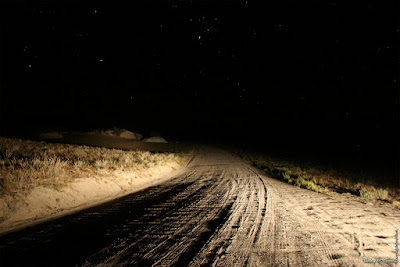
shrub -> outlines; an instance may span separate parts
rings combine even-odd
[[[285,181],[289,181],[289,180],[291,177],[289,173],[287,172],[283,172],[283,178]]]
[[[373,192],[364,187],[360,189],[359,192],[361,197],[363,198],[370,199],[374,199],[374,195]]]
[[[377,199],[384,200],[388,199],[388,195],[389,195],[387,190],[380,188],[377,189],[373,187],[368,188],[366,187],[362,187],[359,191],[361,197],[368,199]]]
[[[120,136],[121,133],[127,130],[125,129],[121,129],[117,127],[113,127],[115,128],[113,130],[116,136]]]
[[[376,190],[377,199],[384,200],[386,200],[388,197],[388,191],[381,188],[380,188]]]

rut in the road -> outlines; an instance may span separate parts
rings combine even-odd
[[[260,224],[265,213],[265,186],[259,178],[251,172],[240,162],[226,162],[226,156],[223,163],[217,157],[207,161],[208,164],[203,164],[204,160],[196,160],[185,178],[184,183],[191,183],[183,191],[176,194],[163,203],[157,203],[146,208],[144,213],[137,220],[127,222],[121,227],[127,231],[126,237],[118,240],[87,259],[85,265],[135,265],[139,266],[158,265],[162,266],[177,265],[181,266],[217,263],[232,265],[245,264],[258,233]],[[117,228],[110,231],[118,231]]]
[[[238,194],[231,210],[230,215],[221,227],[214,234],[207,243],[196,256],[190,265],[192,266],[216,264],[226,266],[236,266],[245,265],[260,231],[260,226],[265,215],[266,207],[266,189],[263,183],[258,176],[251,175],[251,171],[248,176],[234,177],[230,177],[234,187],[238,189]]]

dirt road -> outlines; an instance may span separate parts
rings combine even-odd
[[[329,196],[294,187],[267,177],[243,161],[215,148],[203,147],[195,155],[186,168],[173,179],[165,183],[93,208],[81,211],[75,214],[37,225],[24,230],[0,236],[0,257],[2,266],[26,265],[33,266],[55,265],[114,266],[203,266],[371,266],[368,261],[379,260],[374,266],[394,266],[395,255],[395,229],[400,229],[400,212],[387,204],[375,205],[364,203],[350,196],[340,195]]]

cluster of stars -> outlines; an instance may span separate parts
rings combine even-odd
[[[296,20],[291,21],[283,16],[272,16],[271,20],[263,17],[255,18],[248,12],[253,6],[250,0],[239,1],[240,8],[249,7],[238,17],[230,17],[223,12],[212,13],[191,11],[185,8],[191,6],[194,2],[185,0],[175,0],[166,8],[178,18],[173,20],[166,15],[161,18],[154,16],[152,26],[141,25],[125,17],[124,23],[111,22],[120,18],[110,16],[111,12],[104,8],[92,7],[85,10],[88,21],[95,19],[96,23],[75,23],[73,27],[66,23],[62,25],[56,23],[52,20],[46,25],[47,29],[53,32],[54,45],[59,46],[55,51],[62,54],[59,58],[69,62],[68,68],[72,69],[81,62],[90,62],[99,66],[111,66],[111,62],[123,62],[125,55],[135,68],[146,71],[163,70],[166,76],[170,75],[166,66],[171,66],[176,70],[182,71],[182,75],[176,75],[185,81],[191,79],[194,85],[198,80],[208,81],[201,86],[207,87],[214,83],[219,85],[212,86],[230,87],[232,94],[236,94],[239,98],[245,98],[251,92],[259,89],[253,88],[265,79],[273,80],[274,86],[279,87],[278,82],[296,84],[296,77],[302,76],[303,82],[314,88],[332,85],[345,87],[356,71],[364,73],[364,80],[373,70],[372,65],[375,59],[390,57],[395,47],[392,41],[384,40],[374,46],[368,44],[360,49],[369,54],[362,61],[345,51],[352,45],[353,40],[338,34],[326,35],[327,42],[319,42],[319,32],[305,40],[302,33],[312,33],[312,28],[295,28]],[[47,45],[48,40],[40,38],[30,38],[22,40],[21,59],[25,68],[34,69],[39,63],[51,69],[51,55],[47,54],[46,49],[38,51],[38,47]],[[60,14],[74,14],[50,8],[42,9],[35,10],[41,16],[54,16]],[[293,63],[289,61],[275,68],[287,54],[292,54],[286,57],[294,61],[300,59],[300,74],[295,74]],[[142,50],[132,53],[138,40],[142,40]],[[314,52],[313,41],[322,43],[321,51]],[[257,80],[250,87],[241,85],[252,79]],[[110,29],[102,35],[102,27],[111,23]],[[77,60],[73,64],[68,55],[84,60]],[[97,25],[97,20],[107,21],[111,21],[106,23]],[[123,35],[133,35],[131,42]],[[336,6],[336,1],[330,1],[329,6]],[[400,31],[398,27],[392,30],[398,35]],[[115,30],[120,32],[114,36],[109,35]],[[352,69],[348,70],[345,64],[352,64]],[[44,26],[38,23],[36,29]],[[126,47],[119,52],[119,46]],[[392,83],[398,83],[391,76]],[[317,77],[317,73],[326,76]],[[327,31],[322,26],[322,32]],[[268,67],[273,72],[267,72]],[[197,75],[187,75],[194,72]],[[296,29],[302,30],[296,33]],[[151,68],[145,69],[152,64]]]

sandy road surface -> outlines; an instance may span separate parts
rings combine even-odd
[[[19,265],[37,266],[50,265],[121,266],[283,266],[371,266],[363,261],[382,259],[395,260],[395,229],[400,227],[400,212],[387,205],[376,206],[363,203],[349,196],[328,196],[305,190],[268,178],[244,162],[218,149],[202,147],[194,157],[184,171],[168,182],[90,209],[20,231],[0,236],[0,257],[2,266]],[[378,265],[395,266],[389,261]]]

